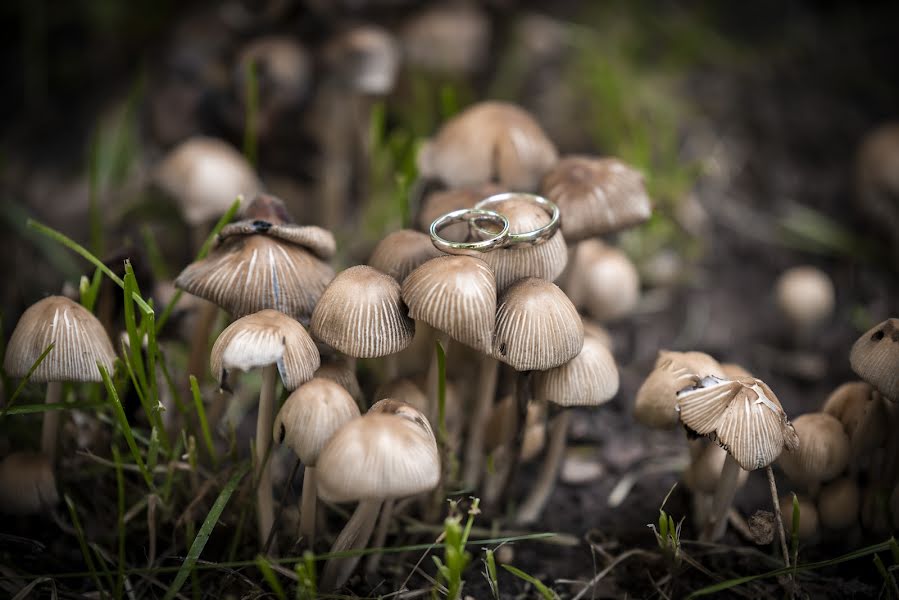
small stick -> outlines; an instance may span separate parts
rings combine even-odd
[[[786,541],[784,525],[780,508],[779,499],[775,480],[773,470],[769,464],[766,468],[766,472],[770,488],[774,510],[775,517],[785,565],[786,567],[790,566],[789,552]]]

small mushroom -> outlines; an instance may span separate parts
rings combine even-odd
[[[858,523],[860,504],[860,492],[857,484],[850,477],[842,477],[824,485],[821,489],[817,499],[817,506],[820,523],[825,527],[832,530],[844,530]]]
[[[855,462],[883,445],[888,435],[888,414],[884,399],[876,393],[871,385],[862,381],[843,383],[832,392],[823,405],[822,412],[831,415],[840,421],[849,439],[852,458]]]
[[[827,274],[814,266],[797,266],[784,271],[777,280],[776,291],[778,306],[799,334],[806,335],[816,327],[827,321],[833,314],[835,302],[835,294],[833,282]]]
[[[699,352],[681,352],[662,350],[658,354],[654,368],[637,392],[634,404],[634,416],[639,423],[655,429],[672,429],[681,421],[676,408],[678,392],[697,383],[704,377],[711,375],[724,377],[723,369],[712,356]]]
[[[850,361],[852,369],[863,379],[869,383],[887,398],[895,402],[899,402],[899,318],[890,318],[877,325],[862,335],[854,344],[850,353]]]
[[[41,513],[55,506],[59,500],[52,464],[46,455],[29,452],[17,452],[4,457],[0,463],[0,512],[15,516],[23,516]]]
[[[470,3],[446,2],[427,6],[407,20],[402,26],[400,37],[405,62],[411,66],[426,72],[434,72],[457,76],[466,76],[481,70],[486,62],[490,46],[490,20],[481,7]]]
[[[782,454],[777,462],[790,480],[814,492],[820,483],[832,479],[841,473],[847,466],[850,454],[850,442],[840,421],[827,413],[809,413],[798,416],[792,424],[799,439],[799,447],[796,451]]]
[[[443,254],[434,246],[429,235],[411,229],[402,229],[393,232],[384,237],[374,248],[368,261],[368,265],[375,268],[397,280],[401,284],[410,273],[426,262]]]
[[[569,274],[565,279],[565,289],[574,304],[580,308],[584,308],[588,315],[601,321],[607,321],[619,319],[631,313],[637,305],[640,295],[640,283],[638,271],[627,255],[615,248],[607,245],[596,239],[582,241],[577,246]]]
[[[423,199],[416,221],[418,229],[427,234],[431,224],[439,217],[455,210],[474,207],[478,202],[489,197],[503,192],[504,188],[492,183],[487,183],[479,185],[429,192]],[[469,234],[469,226],[463,222],[447,226],[441,233],[446,239],[460,240]]]

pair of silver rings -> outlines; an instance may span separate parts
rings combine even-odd
[[[553,236],[560,226],[560,210],[556,204],[539,195],[524,193],[510,192],[491,196],[477,203],[474,208],[460,209],[443,215],[432,222],[429,230],[433,245],[444,253],[455,254],[467,254],[473,252],[487,252],[495,249],[522,245],[533,246],[542,244]],[[549,222],[537,229],[520,233],[511,233],[509,218],[487,207],[509,199],[519,199],[534,203],[545,211],[550,217]],[[465,242],[450,241],[440,236],[440,231],[453,224],[466,223],[481,236],[488,236],[477,241]],[[489,230],[484,224],[494,225]]]

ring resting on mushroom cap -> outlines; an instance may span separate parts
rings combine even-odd
[[[449,254],[468,254],[472,252],[487,252],[496,248],[506,246],[509,235],[510,223],[506,217],[492,210],[476,209],[460,209],[443,215],[432,222],[429,231],[432,242],[437,249]],[[472,242],[458,242],[447,240],[439,235],[440,231],[446,227],[456,223],[466,223],[491,237],[486,239]],[[477,221],[487,221],[498,225],[502,228],[497,232],[486,230],[476,225]]]
[[[560,209],[556,204],[539,195],[519,192],[506,192],[487,197],[476,204],[474,209],[486,209],[494,204],[508,200],[517,199],[524,200],[535,204],[544,210],[550,218],[549,222],[538,228],[530,231],[518,233],[509,233],[504,246],[526,245],[531,246],[542,244],[551,238],[558,230],[561,224]],[[476,223],[472,223],[472,227],[482,234],[491,234],[491,232],[480,227]]]

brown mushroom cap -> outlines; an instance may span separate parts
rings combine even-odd
[[[3,458],[0,462],[0,513],[22,516],[41,513],[53,507],[59,500],[52,464],[45,455],[28,452],[15,452]]]
[[[494,334],[497,299],[497,287],[493,272],[485,262],[477,258],[459,255],[449,255],[432,259],[421,265],[405,278],[402,288],[402,296],[409,310],[409,317],[425,322],[453,339],[489,355]]]
[[[504,188],[491,183],[431,192],[423,199],[416,222],[419,229],[427,234],[433,221],[443,215],[456,210],[466,208],[472,208],[480,201],[490,196],[503,192]],[[455,240],[460,239],[468,234],[468,225],[462,223],[448,226],[440,234],[447,239]]]
[[[400,51],[397,42],[387,30],[373,25],[360,25],[345,31],[329,41],[324,50],[324,58],[331,72],[335,74],[342,85],[359,93],[380,95],[389,93],[393,89],[399,67]]]
[[[762,468],[770,464],[780,456],[783,449],[794,451],[799,443],[796,434],[773,391],[762,381],[754,378],[743,378],[731,381],[711,376],[701,379],[695,387],[679,392],[676,408],[679,412],[681,421],[688,429],[700,435],[708,436],[726,449],[743,469],[750,470]]]
[[[362,401],[363,397],[361,389],[355,370],[355,359],[344,355],[339,355],[327,359],[323,356],[320,367],[315,373],[314,377],[329,379],[341,385],[353,398],[358,403]]]
[[[599,235],[621,230],[646,221],[651,215],[652,207],[640,172],[616,158],[596,158],[584,156],[568,156],[561,158],[545,176],[541,184],[541,190],[544,195],[559,206],[563,213],[562,230],[569,243],[580,241]]]
[[[493,343],[493,357],[508,364],[518,371],[544,370],[560,366],[575,357],[581,351],[584,341],[583,326],[580,318],[567,296],[555,285],[542,279],[530,277],[518,281],[507,288],[499,302],[496,315],[496,331]]]
[[[490,37],[490,20],[480,7],[466,3],[446,3],[428,6],[413,16],[403,25],[400,35],[405,62],[414,67],[430,71],[464,75],[482,69],[489,51]]]
[[[721,365],[713,357],[706,353],[697,351],[671,351],[663,349],[659,351],[656,359],[655,366],[657,368],[667,361],[671,361],[677,368],[684,368],[701,378],[711,375],[721,378],[725,378],[725,374]]]
[[[517,191],[534,191],[540,179],[558,159],[555,147],[534,119],[520,107],[504,102],[486,101],[475,104],[446,122],[437,134],[422,147],[418,156],[418,167],[422,176],[439,179],[452,188],[497,181],[504,186]]]
[[[320,356],[313,341],[301,324],[283,313],[272,310],[263,310],[236,320],[221,333],[213,345],[210,358],[212,373],[225,387],[230,370],[244,371],[276,364],[285,389],[292,390],[311,378],[320,364]]]
[[[695,351],[683,352],[660,350],[653,370],[638,390],[634,406],[634,415],[637,421],[649,427],[659,429],[674,428],[680,421],[679,415],[676,409],[677,399],[677,392],[694,385],[702,378],[708,375],[723,377],[723,370],[716,360],[707,354]]]
[[[800,540],[805,541],[809,540],[817,533],[819,520],[817,508],[812,500],[799,494],[798,499],[800,511],[798,533]],[[786,528],[789,533],[793,530],[793,502],[792,495],[780,497],[780,506]]]
[[[736,379],[744,377],[752,377],[752,374],[746,369],[740,365],[735,363],[721,363],[720,368],[724,378],[732,379]]]
[[[827,399],[821,410],[839,420],[848,435],[853,456],[858,456],[873,451],[884,443],[888,434],[888,416],[884,399],[874,393],[874,388],[866,382],[859,381],[845,383],[834,390]]]
[[[598,322],[587,317],[582,317],[585,339],[588,337],[593,337],[600,341],[610,352],[614,350],[614,341],[609,331]]]
[[[232,236],[249,235],[264,235],[302,247],[316,255],[320,259],[327,260],[333,257],[336,251],[336,242],[332,233],[325,229],[315,226],[303,226],[292,223],[284,205],[280,199],[269,195],[259,195],[254,199],[245,215],[255,215],[244,220],[226,225],[219,233],[218,243]]]
[[[288,445],[306,466],[314,467],[321,449],[339,427],[350,420],[360,417],[360,411],[354,400],[344,388],[335,382],[324,378],[313,378],[294,390],[282,405],[273,425],[273,434],[275,441]]]
[[[279,35],[268,35],[253,40],[241,48],[238,54],[235,78],[235,90],[242,103],[246,104],[246,77],[250,63],[255,65],[260,86],[260,103],[272,110],[281,110],[299,103],[306,94],[312,79],[312,64],[304,48],[291,37]]]
[[[381,240],[374,248],[368,261],[368,265],[375,268],[392,277],[402,284],[405,278],[414,270],[429,260],[443,255],[433,244],[429,235],[411,229],[402,229],[390,233]]]
[[[26,310],[20,318],[6,348],[4,368],[9,376],[24,377],[43,352],[53,343],[53,348],[32,374],[30,380],[34,382],[63,381],[102,381],[97,363],[102,364],[111,375],[116,355],[105,329],[96,317],[79,304],[63,296],[50,296],[35,303]]]
[[[899,402],[899,318],[890,318],[877,325],[862,335],[854,344],[850,353],[850,361],[852,369],[863,379],[869,383],[888,399]]]
[[[828,529],[837,530],[846,529],[858,523],[861,497],[859,488],[855,481],[848,477],[841,477],[825,485],[821,489],[817,499],[818,516],[822,525]]]
[[[349,268],[337,275],[324,291],[312,315],[311,328],[314,335],[340,352],[359,358],[370,358],[384,356],[401,351],[411,343],[414,333],[414,322],[406,315],[407,309],[401,298],[400,287],[396,280],[369,266],[360,265]]]
[[[561,406],[597,406],[610,400],[617,393],[619,385],[619,377],[614,358],[606,347],[596,338],[585,337],[581,352],[562,366],[533,374],[533,392],[535,400],[550,401]]]
[[[570,269],[571,273],[566,286],[570,298],[577,307],[582,308],[591,316],[602,321],[614,320],[626,316],[634,310],[640,297],[640,281],[637,269],[628,257],[623,252],[596,239],[589,239],[578,244]]]
[[[829,276],[818,268],[811,266],[797,266],[784,271],[779,277],[776,284],[776,292],[779,309],[786,315],[790,322],[800,327],[810,328],[827,320],[833,313],[835,301],[835,294],[833,282]]]
[[[779,464],[788,477],[797,484],[809,486],[832,479],[841,473],[847,466],[850,454],[849,440],[839,420],[826,413],[807,413],[795,418],[793,425],[799,438],[799,450],[780,456]]]

